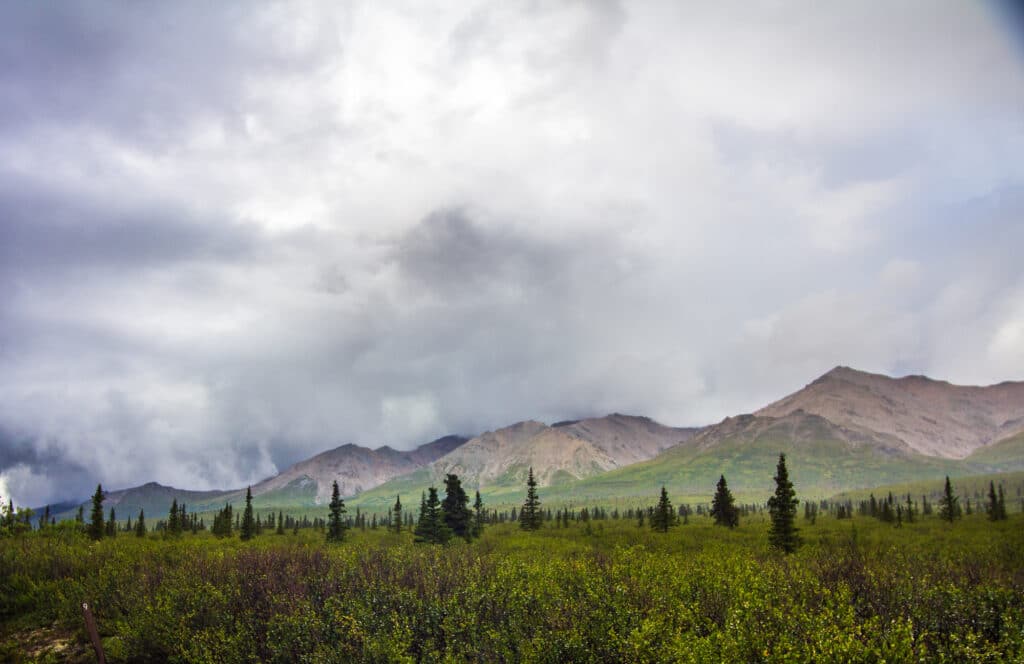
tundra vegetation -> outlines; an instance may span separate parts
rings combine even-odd
[[[519,510],[494,509],[468,496],[455,475],[446,477],[444,501],[435,487],[425,488],[417,516],[397,504],[384,519],[346,512],[338,494],[318,519],[246,511],[236,527],[230,505],[213,517],[214,529],[181,505],[149,531],[143,518],[115,523],[113,530],[141,535],[112,537],[102,509],[93,510],[93,518],[54,522],[8,504],[0,510],[0,661],[94,661],[82,623],[81,602],[88,601],[95,615],[108,662],[207,662],[628,661],[633,662],[1022,661],[1024,646],[1024,514],[1007,512],[1002,490],[991,484],[988,502],[948,518],[956,487],[948,483],[930,514],[923,496],[872,495],[868,499],[807,501],[800,521],[793,482],[780,458],[774,493],[761,504],[734,504],[724,477],[710,481],[706,504],[673,506],[667,491],[653,487],[650,503],[625,510],[542,503],[543,489],[530,482]],[[102,508],[103,492],[99,486],[94,501]]]

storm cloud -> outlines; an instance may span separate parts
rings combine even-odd
[[[921,373],[965,384],[1024,378],[1024,159],[1024,43],[1006,5],[950,1],[819,5],[803,3],[539,2],[440,5],[358,3],[168,4],[24,3],[0,8],[0,418],[0,494],[32,505],[85,495],[96,482],[115,488],[156,481],[186,488],[236,487],[259,479],[314,453],[345,443],[409,448],[448,433],[472,434],[528,418],[550,421],[618,411],[648,415],[668,424],[697,425],[758,408],[839,364],[893,374]]]

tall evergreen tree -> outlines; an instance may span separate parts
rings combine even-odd
[[[461,484],[460,480],[456,474],[447,474],[445,480],[445,498],[442,502],[441,507],[445,524],[452,532],[454,536],[470,539],[472,535],[472,514],[468,507],[469,499]]]
[[[138,537],[145,537],[147,531],[144,514],[144,509],[140,509],[140,511],[137,523],[135,525],[135,535]]]
[[[1004,520],[1008,519],[1005,503],[1005,498],[1004,493],[1003,486],[1001,483],[998,489],[998,493],[997,506],[1000,520]]]
[[[722,474],[716,486],[716,491],[713,498],[711,510],[711,515],[714,519],[716,525],[725,526],[732,528],[738,527],[739,519],[739,512],[734,503],[734,499],[727,485],[726,480]]]
[[[422,543],[443,544],[451,538],[452,532],[445,523],[436,487],[429,487],[427,496],[424,501],[414,533],[416,543]]]
[[[676,525],[676,514],[671,504],[665,487],[663,486],[661,490],[659,501],[650,519],[651,528],[657,532],[667,532],[669,528]]]
[[[166,527],[164,531],[165,535],[173,537],[181,534],[182,530],[181,521],[179,515],[179,508],[176,498],[174,498],[170,508]]]
[[[774,495],[768,499],[768,504],[771,521],[769,532],[769,541],[772,546],[786,553],[793,553],[801,543],[795,523],[798,502],[792,483],[789,479],[784,454],[780,454],[775,477],[776,487]]]
[[[527,496],[522,508],[518,516],[519,524],[521,529],[530,531],[537,530],[541,527],[540,501],[536,492],[537,483],[534,477],[532,467],[530,467],[528,475],[527,488]]]
[[[253,538],[256,534],[256,528],[252,504],[251,486],[247,487],[246,502],[240,526],[240,540],[247,541]]]
[[[344,540],[346,532],[347,526],[343,516],[346,512],[344,502],[340,495],[340,491],[337,481],[333,481],[332,498],[329,507],[329,524],[325,539],[329,542],[340,542]]]
[[[402,506],[400,500],[400,496],[396,495],[396,501],[394,505],[391,509],[392,517],[392,528],[395,533],[400,533],[402,529]]]
[[[990,480],[989,497],[989,501],[986,507],[986,510],[989,520],[995,521],[1000,519],[999,508],[999,502],[997,493],[995,487],[994,482]]]
[[[106,536],[111,537],[116,537],[117,531],[116,513],[114,508],[111,506],[108,520],[106,524]]]
[[[283,512],[279,510],[277,521],[277,525],[276,534],[281,535],[285,535],[284,525],[284,521]]]
[[[475,493],[475,499],[473,507],[474,511],[473,532],[473,537],[479,537],[481,536],[485,526],[485,514],[483,508],[483,503],[478,489]]]
[[[959,503],[959,499],[954,493],[948,476],[946,476],[943,495],[939,504],[939,517],[951,523],[961,516]]]
[[[92,540],[101,540],[105,533],[103,509],[104,493],[101,485],[98,484],[92,499],[91,521],[87,532]]]

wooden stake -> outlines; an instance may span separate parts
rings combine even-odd
[[[85,625],[96,654],[99,664],[106,664],[105,658],[97,628],[96,622],[87,602],[83,602],[82,607]]]

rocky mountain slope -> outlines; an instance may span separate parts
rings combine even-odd
[[[920,376],[897,378],[863,372],[845,367],[836,367],[801,390],[763,408],[754,414],[762,416],[781,417],[797,411],[820,415],[835,424],[855,430],[868,431],[901,440],[914,450],[925,455],[962,460],[980,448],[1024,430],[1024,382],[1007,382],[985,387],[961,386]]]
[[[348,444],[327,451],[295,464],[282,472],[257,484],[252,486],[253,496],[265,496],[265,501],[271,498],[270,494],[277,494],[273,498],[284,499],[290,493],[311,498],[314,504],[321,504],[330,500],[332,484],[336,479],[342,496],[352,496],[379,485],[391,479],[411,472],[432,462],[466,443],[467,438],[453,435],[441,438],[409,451],[398,451],[386,446],[374,449]]]

